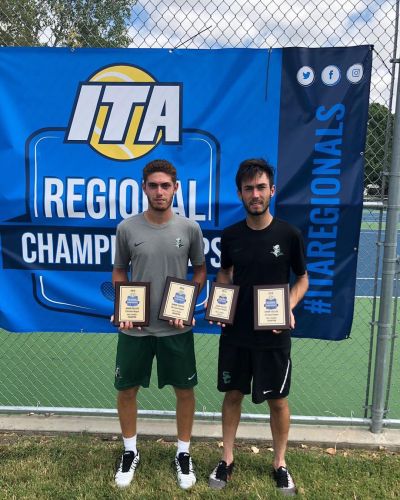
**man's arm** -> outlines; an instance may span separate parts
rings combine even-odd
[[[298,276],[295,282],[290,290],[290,306],[291,310],[295,308],[297,304],[301,301],[308,289],[309,282],[308,277],[307,271],[304,275]]]
[[[230,267],[225,269],[221,268],[220,269],[217,274],[216,281],[218,283],[228,284],[232,284],[233,282],[233,266]]]
[[[307,272],[303,275],[297,276],[296,280],[290,290],[290,298],[289,296],[290,304],[290,323],[291,329],[295,329],[295,320],[293,310],[297,304],[301,301],[305,294],[308,288],[308,277]],[[280,334],[284,330],[271,330],[275,334]]]
[[[195,266],[193,266],[193,277],[192,281],[199,283],[200,287],[199,291],[201,291],[206,281],[207,275],[207,270],[205,262],[203,264]]]
[[[291,328],[294,329],[295,327],[295,319],[292,311],[296,306],[300,302],[304,296],[308,288],[309,283],[308,278],[307,272],[303,275],[297,276],[296,280],[290,290],[290,306],[291,324]]]
[[[129,281],[128,276],[126,269],[120,268],[114,268],[112,272],[112,282],[115,287],[115,282],[120,281]]]

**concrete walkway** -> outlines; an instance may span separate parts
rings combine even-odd
[[[372,434],[367,427],[353,426],[306,425],[292,424],[289,439],[289,444],[302,444],[328,447],[347,448],[345,447],[376,448],[383,447],[389,450],[400,451],[400,429],[385,429],[379,434]],[[115,417],[89,416],[73,416],[32,414],[26,415],[14,414],[12,415],[0,415],[0,432],[4,431],[38,433],[84,433],[120,435],[119,419]],[[176,425],[173,419],[138,418],[138,434],[142,435],[164,437],[174,437],[176,433]],[[238,431],[237,438],[255,442],[266,441],[272,441],[268,423],[259,423],[241,422]],[[194,425],[193,438],[221,440],[221,423],[215,421],[211,422],[196,420]]]

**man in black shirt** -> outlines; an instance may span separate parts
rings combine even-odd
[[[296,495],[296,487],[286,466],[285,457],[290,421],[290,416],[287,398],[290,386],[291,366],[290,351],[291,339],[289,330],[255,330],[253,315],[253,285],[289,284],[291,270],[297,277],[290,291],[291,329],[296,325],[292,310],[302,299],[308,287],[303,241],[300,232],[289,224],[272,216],[269,207],[271,199],[275,193],[273,181],[273,169],[263,158],[242,161],[236,176],[238,194],[247,213],[246,219],[224,229],[221,240],[221,267],[216,282],[236,284],[240,287],[234,325],[224,325],[220,340],[218,371],[218,390],[225,393],[222,410],[224,451],[222,459],[209,477],[209,487],[220,489],[224,487],[231,476],[234,464],[233,450],[234,442],[241,415],[241,405],[244,395],[252,393],[253,403],[261,403],[267,400],[270,410],[270,423],[274,451],[273,474],[277,486],[284,495]]]

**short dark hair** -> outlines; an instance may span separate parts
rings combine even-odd
[[[241,162],[238,169],[236,176],[236,181],[237,189],[241,192],[242,183],[244,180],[251,179],[258,175],[266,174],[269,180],[270,186],[272,187],[274,183],[274,168],[265,160],[261,158],[256,159],[247,159]]]
[[[173,164],[168,161],[164,159],[156,159],[148,163],[143,169],[143,180],[146,184],[147,179],[150,174],[158,172],[162,172],[167,174],[171,176],[173,183],[175,184],[177,177],[177,173],[176,169]]]

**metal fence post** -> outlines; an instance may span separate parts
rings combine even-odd
[[[377,341],[373,387],[371,432],[378,433],[382,431],[384,417],[386,412],[385,405],[385,397],[388,378],[388,358],[392,334],[393,320],[392,312],[394,285],[396,273],[397,259],[397,227],[400,208],[400,81],[398,77],[397,84],[395,118],[394,127],[391,169],[389,173],[389,186],[383,260],[382,283],[379,313]],[[400,64],[400,58],[393,61]]]

